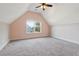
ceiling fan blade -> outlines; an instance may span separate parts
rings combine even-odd
[[[35,7],[37,8],[42,7],[40,6],[42,5]]]
[[[48,5],[45,6],[52,7],[54,6],[52,5],[46,4]]]

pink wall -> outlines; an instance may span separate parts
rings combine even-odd
[[[15,40],[24,39],[31,38],[40,37],[49,36],[50,34],[50,27],[43,17],[39,14],[31,11],[26,12],[23,16],[22,16],[11,24],[10,25],[10,36],[11,40]],[[26,21],[30,19],[28,18],[32,18],[36,20],[41,22],[42,24],[42,32],[40,33],[32,33],[30,34],[26,33],[26,28],[25,30],[26,26]]]

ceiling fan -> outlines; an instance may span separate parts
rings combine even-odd
[[[45,3],[39,3],[42,4],[36,7],[37,8],[42,8],[43,10],[43,11],[48,7],[53,7],[53,5]]]

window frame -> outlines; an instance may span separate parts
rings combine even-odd
[[[30,34],[35,33],[42,33],[42,22],[34,20],[30,20],[30,19],[26,21],[26,33]],[[30,22],[28,21],[32,21],[35,22],[33,21],[40,23],[40,32],[35,31],[35,28],[33,32],[29,32],[27,29],[28,29],[27,26],[27,22]]]

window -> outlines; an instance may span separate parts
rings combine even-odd
[[[27,20],[26,25],[26,29],[27,33],[37,33],[41,32],[41,22],[32,20]]]

